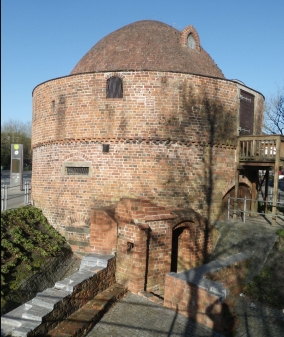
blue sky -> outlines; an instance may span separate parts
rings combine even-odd
[[[1,0],[1,123],[14,119],[25,122],[32,120],[32,90],[39,84],[47,80],[69,74],[86,52],[102,38],[113,31],[133,22],[147,19],[162,21],[180,30],[191,24],[195,27],[199,34],[202,47],[209,53],[228,79],[238,79],[267,97],[276,92],[277,86],[284,86],[284,0],[139,0]]]

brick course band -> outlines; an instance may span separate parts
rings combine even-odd
[[[109,142],[110,143],[138,144],[155,144],[168,145],[175,144],[189,146],[193,145],[198,146],[211,146],[231,149],[235,149],[237,145],[217,144],[208,144],[201,142],[197,142],[185,140],[171,139],[172,140],[166,139],[152,138],[148,139],[144,138],[145,139],[137,138],[128,138],[130,139],[124,138],[117,139],[109,138],[84,138],[78,139],[71,138],[67,139],[57,140],[52,140],[40,143],[34,144],[32,148],[33,149],[46,146],[57,144],[61,144],[80,143],[84,142],[101,144]]]

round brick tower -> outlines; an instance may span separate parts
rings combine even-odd
[[[122,197],[146,199],[162,207],[173,209],[190,208],[213,221],[222,214],[222,199],[234,185],[235,163],[235,142],[240,124],[240,97],[243,92],[253,98],[252,118],[250,124],[251,134],[261,134],[263,96],[237,81],[227,80],[219,68],[201,46],[199,37],[194,27],[189,26],[181,31],[158,21],[141,21],[123,27],[100,40],[77,64],[70,75],[41,83],[33,91],[33,115],[32,140],[33,156],[32,199],[35,205],[43,210],[51,224],[65,235],[66,226],[76,226],[80,228],[83,241],[87,241],[91,209],[115,205]]]

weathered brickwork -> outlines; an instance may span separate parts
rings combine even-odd
[[[197,285],[202,282],[203,276],[211,280],[220,282],[226,289],[227,293],[234,294],[241,290],[242,282],[247,272],[247,266],[248,260],[246,259],[227,266],[216,271],[202,275],[197,272],[193,283],[177,277],[172,273],[165,276],[164,306],[171,308],[188,317],[213,329],[222,333],[229,333],[236,327],[237,320],[233,310],[235,303],[232,297],[220,300],[219,296],[208,292],[208,289]]]
[[[95,73],[75,75],[48,81],[36,87],[33,93],[33,133],[32,146],[36,147],[58,141],[73,141],[77,139],[96,140],[124,138],[143,138],[187,140],[192,140],[196,142],[220,142],[225,144],[237,135],[238,98],[239,84],[230,81],[188,74],[163,72],[135,71],[131,72],[120,72],[119,75],[123,77],[123,99],[106,99],[106,79],[114,73]],[[262,102],[264,98],[255,91],[255,100]],[[52,112],[52,101],[56,103]],[[256,113],[260,114],[257,108]],[[256,119],[261,119],[256,115]]]
[[[116,247],[118,232],[118,227],[117,223],[114,218],[114,209],[91,209],[90,234],[90,250],[97,253],[104,254],[112,254],[116,251]]]
[[[179,264],[179,270],[183,271],[191,267],[204,263],[211,253],[213,246],[212,230],[205,219],[192,210],[171,211],[164,207],[158,206],[146,200],[124,198],[119,201],[113,214],[113,209],[93,210],[91,218],[91,233],[95,233],[90,239],[91,252],[107,252],[116,253],[117,259],[116,277],[117,281],[127,286],[129,290],[135,293],[146,290],[163,296],[165,274],[169,272]],[[180,233],[175,235],[180,228],[191,232],[191,242],[186,242]],[[171,248],[174,236],[176,250]],[[182,252],[183,256],[177,256],[176,251]]]
[[[122,142],[110,143],[110,153],[102,153],[102,144],[97,142],[79,142],[41,146],[34,149],[33,162],[34,167],[32,197],[35,205],[41,208],[50,222],[54,226],[65,236],[69,227],[80,227],[83,232],[72,235],[73,245],[77,241],[88,242],[90,215],[91,209],[116,204],[121,197],[141,197],[152,201],[160,206],[175,207],[190,207],[200,212],[205,216],[219,216],[222,202],[222,196],[232,187],[234,179],[234,148],[226,146],[205,147],[195,143],[184,144],[160,142],[134,142],[128,143]],[[61,171],[64,160],[75,161],[84,159],[92,163],[92,176],[64,176]],[[211,205],[209,210],[208,205],[209,200]]]
[[[106,99],[106,80],[112,73],[95,73],[75,75],[46,82],[36,87],[33,93],[33,130],[32,145],[34,150],[33,175],[33,199],[36,205],[42,208],[51,222],[63,232],[65,219],[78,213],[88,217],[91,207],[98,207],[115,203],[121,196],[144,197],[163,205],[193,207],[206,215],[208,202],[213,193],[215,206],[211,210],[216,218],[220,209],[220,201],[226,191],[226,187],[231,188],[233,179],[235,149],[234,140],[237,134],[238,94],[239,84],[225,80],[187,74],[163,72],[132,71],[120,73],[124,89],[122,99]],[[92,173],[90,177],[62,177],[62,164],[67,161],[88,161],[92,163]],[[256,119],[261,126],[260,119],[262,96],[255,92],[258,105]],[[85,241],[84,234],[73,234],[72,241]],[[103,143],[110,144],[110,153],[102,153]],[[52,101],[55,101],[55,111],[52,111]],[[207,188],[212,180],[212,190]]]
[[[230,333],[235,327],[236,319],[232,312],[233,305],[225,300],[222,304],[218,300],[218,296],[213,295],[208,293],[206,289],[201,288],[193,284],[188,283],[183,280],[168,276],[167,274],[165,284],[165,297],[164,306],[168,307],[174,310],[178,309],[179,313],[211,328],[222,333]]]
[[[249,265],[252,262],[248,259],[244,261],[237,262],[229,266],[223,268],[213,273],[209,273],[205,275],[208,279],[222,283],[225,288],[229,290],[230,295],[236,295],[241,293],[243,289],[243,282],[244,278],[247,274]]]

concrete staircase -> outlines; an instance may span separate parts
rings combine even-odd
[[[77,272],[61,281],[56,282],[54,288],[49,288],[40,293],[33,299],[1,317],[1,336],[13,336],[26,337],[30,332],[34,336],[82,336],[89,331],[105,312],[121,297],[126,293],[126,289],[121,285],[115,283],[89,300],[87,303],[74,310],[68,307],[68,311],[69,315],[65,319],[60,321],[57,317],[59,311],[66,310],[66,304],[64,305],[64,301],[74,301],[74,289],[78,290],[86,285],[85,281],[91,279],[100,271],[107,268],[109,260],[115,257],[112,255],[89,254],[82,258],[80,268]]]

